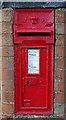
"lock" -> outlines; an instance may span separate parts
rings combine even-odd
[[[27,81],[27,85],[29,85],[29,81]]]

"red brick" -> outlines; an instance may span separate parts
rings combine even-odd
[[[58,91],[63,92],[64,92],[64,82],[58,82]]]
[[[2,91],[2,102],[14,102],[14,100],[13,91]]]
[[[1,98],[0,100],[0,114],[1,112]],[[0,92],[1,92],[1,91],[0,90]]]
[[[49,118],[49,116],[45,116],[47,115],[43,116],[43,118],[40,116],[39,116],[36,118],[32,118],[32,120],[48,120]],[[24,119],[27,120],[31,120],[31,118],[29,119]]]
[[[2,80],[14,80],[14,70],[3,69],[2,72]],[[1,69],[0,71],[1,73]]]
[[[0,34],[2,34],[2,23],[0,23]]]
[[[0,47],[2,47],[2,33],[0,36]]]
[[[2,116],[0,112],[0,120],[2,120]]]
[[[14,59],[12,58],[8,58],[4,57],[3,59],[2,57],[2,68],[5,69],[14,69]]]
[[[64,16],[61,17],[59,14],[57,17],[56,15],[56,19],[55,22],[58,23],[64,23]]]
[[[14,44],[13,39],[13,35],[9,34],[3,34],[2,37],[2,46],[13,46]]]
[[[64,10],[60,9],[56,9],[55,12],[56,17],[58,14],[62,16],[63,16],[64,12]]]
[[[64,11],[60,10],[56,10],[56,11],[55,15],[56,23],[64,23]]]
[[[65,117],[64,116],[64,107],[62,106],[58,106],[60,107],[55,108],[54,113],[54,118],[57,118],[59,120],[65,120],[61,118]]]
[[[65,77],[66,79],[66,74],[64,74],[64,70],[56,70],[55,73],[55,79],[58,80],[64,80],[64,77]],[[65,75],[65,76],[64,76],[64,75]]]
[[[65,45],[66,47],[66,36],[62,35],[56,35],[56,40],[55,44],[56,46],[60,46]]]
[[[2,69],[2,58],[0,58],[0,69]],[[2,71],[0,74],[0,81],[2,78]]]
[[[64,21],[66,24],[66,11],[64,11]]]
[[[64,101],[66,105],[66,79],[65,77],[64,88],[64,94],[65,96],[64,97]]]
[[[2,113],[7,114],[13,114],[13,104],[6,104],[2,103]]]
[[[12,47],[3,47],[2,50],[2,56],[4,57],[8,57],[12,56],[13,58],[14,54],[14,48]]]
[[[2,22],[2,9],[0,9],[0,22]]]
[[[66,46],[66,36],[64,36],[64,46]]]
[[[0,66],[0,83],[1,85],[2,75],[2,68]],[[1,62],[0,64],[1,66]]]
[[[12,23],[5,23],[7,22],[4,23],[3,21],[2,26],[2,33],[13,33],[12,27]]]
[[[54,117],[57,118],[59,119],[57,120],[65,120],[61,118],[63,117],[60,116],[64,116],[64,105],[61,106],[59,106],[55,108],[54,113]],[[56,115],[56,116],[55,117],[55,115]]]
[[[64,69],[66,69],[66,59],[64,59]]]
[[[64,82],[55,82],[55,91],[58,92],[64,92]]]
[[[0,86],[0,107],[1,105],[1,84]]]
[[[64,105],[63,104],[55,103],[55,108],[64,107]]]
[[[55,117],[59,120],[64,120],[64,115],[60,115],[59,117],[59,115]]]
[[[5,91],[13,91],[14,89],[14,85],[13,81],[9,80],[5,80],[3,81],[2,82],[2,90]]]
[[[66,116],[66,108],[65,106],[64,113]]]
[[[0,47],[0,57],[2,57],[2,47]]]
[[[60,23],[65,22],[66,24],[66,11],[61,9],[62,10],[57,10],[59,9],[55,10],[55,18],[57,18],[57,22],[59,23],[62,22]]]
[[[56,103],[60,103],[60,104],[64,103],[64,93],[55,93],[55,101]]]
[[[66,27],[66,24],[56,24],[56,33],[59,34],[65,34],[64,28]]]
[[[13,21],[13,9],[11,8],[4,8],[6,9],[2,9],[2,21],[4,21],[8,22]]]
[[[64,120],[64,114],[62,115],[58,115],[54,114],[54,118],[56,118],[56,120]]]
[[[56,59],[55,61],[55,65],[56,63],[55,69],[64,69],[64,59],[58,58],[60,59]],[[65,67],[66,69],[66,66]]]
[[[13,120],[13,119],[12,115],[11,115],[7,114],[9,115],[2,115],[2,119],[4,120]],[[6,119],[6,118],[7,118],[8,119]]]
[[[56,49],[56,57],[66,57],[66,54],[64,54],[64,51],[66,51],[66,47],[57,46]]]

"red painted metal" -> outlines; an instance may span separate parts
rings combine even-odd
[[[14,35],[15,53],[15,108],[16,114],[46,114],[46,115],[54,113],[53,112],[53,67],[54,49],[54,10],[50,9],[23,9],[21,10],[15,10],[14,15]],[[29,50],[35,50],[39,51],[39,55],[38,56],[39,62],[37,63],[39,67],[39,72],[35,73],[29,73],[28,66],[29,59],[29,55],[28,54]]]

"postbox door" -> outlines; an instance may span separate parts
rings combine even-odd
[[[21,52],[22,58],[22,63],[21,61],[22,66],[21,70],[22,68],[22,107],[46,107],[47,105],[47,87],[48,81],[47,83],[47,78],[48,70],[47,72],[48,58],[48,51],[47,47],[43,47],[45,48],[22,48],[22,54]]]

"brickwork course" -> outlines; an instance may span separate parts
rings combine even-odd
[[[38,120],[43,120],[45,118],[49,119],[54,118],[64,118],[64,83],[64,78],[66,78],[66,53],[65,55],[66,47],[66,36],[65,29],[64,29],[66,25],[66,9],[62,8],[55,9],[55,50],[54,67],[54,92],[53,90],[54,96],[54,102],[53,111],[54,111],[52,115],[44,116],[46,115],[26,115],[28,116],[22,115],[16,115],[15,112],[15,86],[14,69],[14,45],[13,32],[14,14],[14,10],[11,8],[3,8],[0,13],[3,13],[0,16],[2,15],[0,22],[0,29],[2,26],[2,30],[0,30],[0,63],[0,96],[0,118],[21,118],[26,120],[27,117],[28,119],[32,118],[31,120],[37,119]]]

